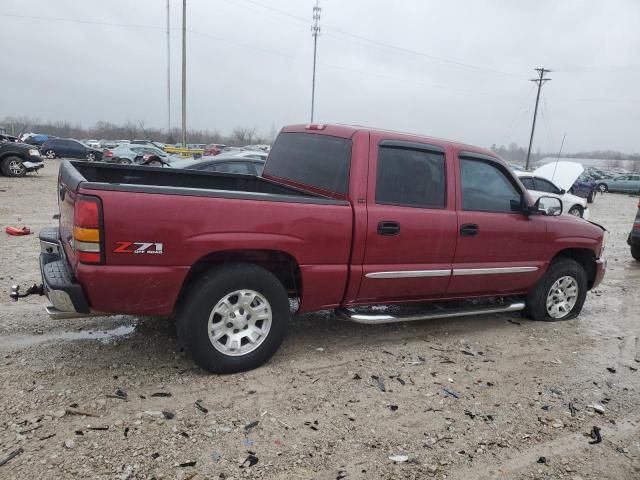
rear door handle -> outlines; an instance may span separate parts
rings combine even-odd
[[[380,235],[393,236],[400,234],[400,223],[393,221],[383,221],[378,223],[377,233]]]
[[[476,224],[463,224],[460,228],[460,232],[461,236],[474,236],[478,235],[479,231],[479,226]]]

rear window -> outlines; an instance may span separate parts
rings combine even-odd
[[[291,180],[299,183],[342,194],[347,194],[348,190],[351,150],[351,140],[327,135],[303,133],[281,133],[276,140],[269,154],[265,170],[266,174]]]

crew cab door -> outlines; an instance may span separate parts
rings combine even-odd
[[[458,222],[457,243],[451,280],[447,293],[452,296],[490,295],[516,293],[526,290],[539,278],[545,265],[544,250],[546,231],[544,219],[539,215],[525,215],[521,210],[524,193],[518,183],[505,166],[495,159],[484,155],[460,153],[456,162],[459,190],[457,198],[458,210]]]
[[[370,147],[367,201],[367,227],[362,279],[357,300],[361,302],[373,303],[434,298],[443,295],[446,291],[451,272],[451,264],[455,249],[457,225],[456,221],[453,170],[449,164],[450,158],[442,147],[406,141],[388,140],[372,135]]]

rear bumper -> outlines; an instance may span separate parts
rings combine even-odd
[[[44,292],[57,311],[84,314],[89,314],[91,311],[82,287],[74,280],[72,272],[64,255],[60,240],[58,228],[45,228],[39,234],[41,250],[40,257],[40,268]]]
[[[607,263],[606,258],[602,257],[596,259],[596,271],[593,283],[592,288],[596,288],[602,281],[605,275]]]
[[[640,246],[640,232],[639,232],[635,230],[629,234],[627,242],[629,246]]]

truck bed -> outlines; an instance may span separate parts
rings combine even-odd
[[[61,166],[61,176],[68,187],[74,190],[82,183],[83,187],[98,190],[114,190],[194,196],[209,196],[229,198],[238,198],[307,203],[345,204],[345,202],[280,184],[261,177],[247,175],[194,171],[195,170],[123,165],[113,165],[94,163],[67,161]]]

